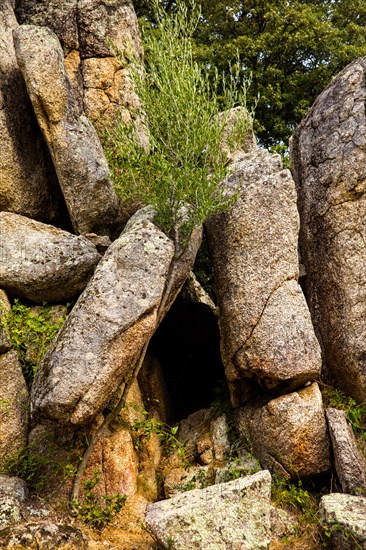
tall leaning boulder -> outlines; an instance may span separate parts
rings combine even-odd
[[[342,389],[359,401],[366,400],[366,221],[366,115],[365,111],[366,91],[366,58],[361,58],[345,68],[322,93],[296,131],[291,144],[292,163],[298,192],[301,221],[301,243],[302,257],[307,271],[306,290],[312,317],[323,346],[327,366]]]
[[[55,340],[48,350],[38,370],[32,389],[31,406],[33,419],[51,419],[61,423],[78,425],[88,423],[108,403],[116,389],[128,379],[143,347],[155,330],[159,305],[162,298],[174,252],[173,242],[152,223],[153,215],[147,207],[134,215],[129,221],[120,237],[111,245],[99,264],[90,282],[71,312]],[[195,254],[190,246],[185,271],[181,262],[178,274],[181,287],[193,264]],[[194,247],[196,252],[199,245],[198,238]]]
[[[131,0],[48,0],[17,0],[17,16],[21,23],[48,27],[57,35],[61,43],[65,57],[65,65],[74,87],[77,96],[87,116],[95,122],[112,119],[117,111],[121,111],[128,121],[131,111],[138,103],[129,79],[127,66],[132,57],[140,57],[142,52],[137,19]],[[124,59],[116,59],[115,48],[122,52]]]
[[[78,233],[94,233],[113,236],[120,229],[121,217],[119,202],[110,179],[107,161],[94,128],[81,110],[74,96],[70,81],[66,73],[63,54],[58,38],[48,28],[25,25],[17,28],[14,32],[14,41],[17,60],[25,81],[38,121],[49,147],[74,230]]]
[[[210,219],[206,226],[214,266],[216,291],[220,313],[221,348],[223,360],[234,406],[240,405],[260,389],[280,393],[293,390],[318,377],[321,365],[320,349],[311,324],[310,315],[303,295],[298,283],[298,261],[297,244],[299,225],[294,182],[288,170],[283,170],[279,156],[254,148],[238,163],[233,165],[232,173],[224,183],[227,193],[238,193],[239,197],[233,208]]]
[[[1,143],[0,164],[0,211],[5,210],[28,216],[42,221],[53,222],[59,218],[58,206],[61,195],[58,188],[57,179],[52,168],[52,163],[27,94],[25,84],[17,64],[13,43],[12,31],[18,27],[11,4],[8,0],[2,0],[0,4],[0,126]]]

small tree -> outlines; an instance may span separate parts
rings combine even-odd
[[[142,205],[152,204],[156,212],[155,222],[174,240],[175,252],[157,314],[157,328],[164,313],[172,288],[179,259],[185,250],[193,230],[204,222],[207,217],[229,207],[236,197],[225,197],[224,190],[219,184],[226,174],[227,164],[225,155],[222,151],[222,143],[231,139],[239,143],[249,129],[250,117],[246,115],[237,118],[228,135],[226,114],[218,114],[241,103],[245,105],[245,87],[237,88],[238,67],[233,67],[229,77],[222,84],[223,94],[219,97],[217,93],[220,80],[217,71],[213,87],[209,82],[206,72],[193,59],[192,35],[200,19],[200,13],[193,1],[189,6],[183,1],[177,2],[177,12],[173,15],[168,15],[159,8],[158,0],[153,0],[157,15],[157,27],[144,33],[145,61],[145,71],[137,64],[131,64],[131,74],[140,103],[136,118],[142,113],[145,121],[144,127],[148,140],[148,146],[144,145],[134,124],[127,125],[121,117],[116,126],[106,132],[106,152],[111,168],[117,190],[124,201],[137,201]],[[79,466],[73,489],[72,500],[77,501],[81,481],[88,459],[97,441],[102,438],[104,431],[124,406],[129,389],[137,377],[144,360],[150,340],[145,344],[123,389],[119,402],[93,436]]]

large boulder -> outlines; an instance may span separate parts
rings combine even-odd
[[[94,245],[83,236],[76,236],[57,228],[12,213],[0,212],[0,231],[2,246],[0,261],[0,286],[14,296],[23,297],[38,303],[66,301],[81,292],[85,287],[100,257]]]
[[[48,27],[58,36],[64,52],[66,68],[76,91],[76,94],[88,117],[95,122],[106,121],[113,118],[116,112],[121,110],[127,121],[130,116],[130,111],[135,109],[138,104],[137,98],[133,91],[126,67],[133,56],[139,58],[142,52],[137,19],[131,0],[61,0],[18,0],[16,13],[21,23]],[[122,58],[115,58],[116,47],[122,54]]]
[[[28,416],[28,392],[16,351],[12,351],[0,356],[0,376],[1,380],[0,389],[0,470],[3,466],[3,460],[15,455],[19,451],[23,450],[27,442]]]
[[[293,393],[279,397],[270,401],[265,405],[258,404],[239,409],[238,414],[238,427],[240,435],[244,442],[249,440],[253,447],[254,455],[260,460],[262,467],[267,468],[278,476],[289,479],[310,478],[315,475],[327,472],[330,468],[330,456],[328,435],[320,391],[317,384],[313,383],[312,385]]]
[[[301,221],[301,248],[303,261],[306,267],[306,291],[313,320],[323,346],[327,365],[341,389],[361,402],[366,399],[366,327],[364,321],[366,314],[366,223],[366,116],[365,112],[366,88],[366,58],[361,58],[345,68],[330,84],[317,99],[306,117],[297,129],[291,145],[292,164],[299,197],[299,206]]]
[[[210,550],[225,548],[239,548],[243,550],[252,550],[267,549],[270,541],[270,524],[271,508],[270,504],[271,482],[271,477],[268,471],[262,471],[250,476],[244,477],[227,483],[211,486],[205,489],[195,489],[169,499],[158,502],[148,506],[146,514],[146,526],[151,531],[163,548],[173,548],[177,550],[185,550],[189,548],[200,548]]]
[[[346,494],[332,493],[322,497],[320,504],[319,511],[320,520],[325,530],[331,538],[331,548],[334,550],[362,550],[366,549],[366,497],[348,495]]]
[[[220,312],[221,350],[227,378],[229,382],[233,405],[238,406],[248,398],[260,387],[277,392],[290,391],[319,376],[321,365],[320,348],[312,327],[310,316],[303,294],[297,282],[299,266],[297,248],[299,221],[296,203],[295,185],[288,170],[282,170],[280,157],[257,148],[247,154],[245,159],[232,166],[232,173],[224,183],[227,193],[238,193],[239,197],[232,209],[211,218],[206,225],[214,269],[216,293]]]
[[[0,92],[0,133],[2,140],[1,144],[0,169],[0,209],[14,212],[38,219],[42,221],[55,221],[58,217],[58,200],[61,196],[56,178],[49,155],[30,102],[24,82],[17,64],[13,43],[12,31],[18,27],[11,4],[8,0],[3,0],[0,4],[0,71],[1,75]]]
[[[152,213],[147,207],[132,217],[121,236],[110,246],[97,268],[92,279],[76,304],[55,340],[47,352],[38,370],[32,390],[32,415],[56,420],[61,423],[83,424],[91,420],[106,404],[121,383],[129,378],[132,369],[144,345],[156,328],[158,310],[165,286],[174,252],[174,244],[152,222]],[[187,277],[194,259],[186,264],[185,277]],[[185,281],[180,270],[181,284]]]
[[[350,425],[347,421],[345,412],[334,408],[326,409],[326,417],[332,446],[336,473],[341,486],[342,492],[350,494],[366,494],[366,463],[365,459],[358,448],[357,442],[352,429]]]
[[[74,96],[65,68],[62,49],[56,35],[46,28],[27,25],[23,25],[14,31],[14,41],[17,60],[26,84],[38,121],[49,147],[74,230],[78,233],[92,233],[112,235],[119,231],[121,224],[121,213],[118,199],[109,176],[108,165],[94,127],[82,112]]]

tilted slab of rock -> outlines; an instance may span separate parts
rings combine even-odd
[[[64,423],[83,424],[92,419],[108,402],[119,385],[129,376],[142,348],[155,329],[157,314],[174,251],[174,245],[151,221],[152,214],[147,208],[132,217],[121,236],[110,246],[97,268],[92,279],[76,304],[55,340],[47,352],[38,370],[32,390],[32,413],[34,417],[44,417]],[[185,277],[189,272],[193,264],[187,262]]]
[[[309,386],[296,392],[271,400],[264,406],[258,405],[242,408],[238,411],[238,426],[239,432],[244,441],[250,440],[253,446],[254,455],[259,459],[262,465],[281,477],[297,479],[302,478],[308,478],[328,471],[330,467],[330,460],[329,443],[325,418],[322,403],[321,394],[317,384],[313,383]]]
[[[16,453],[24,448],[27,442],[27,428],[28,392],[18,357],[16,351],[10,351],[0,357],[0,468],[2,459],[12,456]]]
[[[20,23],[48,27],[58,36],[64,52],[66,68],[73,84],[77,96],[87,116],[97,124],[101,117],[105,121],[113,118],[117,111],[121,110],[126,121],[130,120],[130,111],[135,109],[138,104],[137,96],[133,91],[126,66],[132,57],[141,57],[142,50],[137,19],[131,0],[108,0],[17,0],[17,15]],[[126,59],[117,59],[112,44],[121,51]]]
[[[356,399],[362,401],[366,399],[366,275],[365,267],[366,263],[366,118],[365,110],[366,92],[366,58],[361,58],[345,68],[320,95],[296,132],[291,145],[292,162],[299,196],[299,207],[302,227],[300,241],[303,261],[306,267],[306,291],[315,327],[324,347],[326,363],[342,389]]]
[[[0,126],[1,144],[0,167],[0,210],[6,210],[29,216],[44,221],[52,221],[58,217],[57,204],[57,194],[61,198],[56,177],[54,173],[47,148],[40,131],[27,92],[22,76],[17,64],[13,43],[12,31],[19,27],[9,0],[2,0],[0,4],[0,71],[1,75],[0,94]]]
[[[0,258],[0,286],[14,296],[21,297],[40,303],[45,302],[59,302],[68,300],[82,291],[100,258],[99,254],[93,244],[82,236],[76,236],[57,228],[12,213],[0,212],[0,239],[1,243]]]
[[[269,390],[292,390],[319,376],[321,364],[320,348],[312,327],[309,311],[298,283],[298,264],[297,243],[299,220],[296,204],[295,185],[288,170],[282,170],[280,157],[257,149],[246,155],[246,159],[234,165],[232,174],[224,184],[228,193],[239,192],[240,197],[232,209],[210,219],[206,225],[215,273],[215,283],[220,315],[221,348],[226,374],[230,384],[233,404],[237,406],[248,398],[257,383]]]
[[[14,31],[14,41],[17,60],[25,81],[40,126],[50,149],[60,184],[74,229],[78,233],[92,233],[113,235],[120,229],[121,213],[118,199],[109,176],[108,165],[94,127],[81,111],[75,100],[65,68],[61,46],[55,34],[45,27],[23,25]]]
[[[205,489],[195,489],[167,500],[161,501],[148,506],[146,514],[146,525],[164,548],[173,548],[177,550],[187,550],[187,548],[197,548],[211,550],[225,550],[229,548],[236,548],[242,550],[252,550],[267,549],[270,541],[270,520],[271,508],[270,503],[271,477],[268,471],[261,471],[256,474],[235,480],[227,483],[211,486]]]
[[[361,494],[366,494],[366,462],[359,449],[352,429],[347,421],[345,412],[334,408],[326,409],[326,415],[333,451],[336,472],[341,485],[342,490],[344,493],[360,495]]]
[[[335,493],[331,493],[322,497],[320,502],[319,513],[320,519],[325,529],[331,532],[331,545],[332,550],[366,550],[366,497]]]

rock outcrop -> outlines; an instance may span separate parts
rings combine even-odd
[[[0,209],[14,212],[47,222],[54,221],[59,218],[58,204],[61,196],[46,146],[40,132],[24,82],[17,64],[13,43],[12,33],[18,26],[11,4],[8,0],[2,0],[0,8],[0,133],[2,138],[1,143],[0,168]]]
[[[284,477],[289,479],[308,478],[327,472],[330,468],[330,457],[329,444],[321,394],[317,384],[313,384],[294,393],[279,397],[268,402],[265,406],[255,405],[239,409],[238,414],[238,427],[240,435],[244,442],[248,440],[252,443],[254,455],[260,460],[262,467],[267,468],[280,477]]]
[[[128,63],[135,57],[140,58],[142,54],[138,25],[132,2],[128,0],[121,1],[116,0],[18,0],[16,13],[20,22],[40,26],[47,26],[58,36],[64,52],[66,68],[71,79],[77,97],[87,116],[98,124],[102,118],[104,123],[115,116],[116,112],[121,112],[127,123],[131,118],[131,113],[138,105],[138,100],[132,88],[128,73]],[[122,54],[122,58],[116,58],[116,47]]]
[[[299,224],[294,183],[289,172],[282,169],[280,157],[257,149],[246,155],[245,159],[232,167],[232,175],[224,182],[227,194],[239,192],[239,198],[232,209],[210,219],[206,225],[214,267],[216,292],[220,314],[219,318],[222,356],[234,406],[240,405],[250,397],[258,386],[279,393],[296,389],[306,382],[319,376],[321,364],[320,348],[314,333],[307,305],[298,283],[298,265],[297,242]]]
[[[167,500],[159,502],[148,506],[146,514],[146,525],[165,549],[172,546],[177,550],[185,550],[190,547],[203,548],[210,550],[221,548],[239,548],[243,550],[252,550],[267,549],[270,541],[270,517],[271,513],[270,500],[271,478],[268,472],[262,471],[256,474],[235,480],[230,482],[209,487],[205,489],[195,489]]]
[[[327,365],[338,384],[346,393],[361,401],[366,400],[366,327],[364,322],[366,315],[366,276],[364,268],[366,261],[366,192],[366,116],[364,107],[366,98],[366,58],[361,58],[345,68],[322,93],[296,131],[291,146],[292,163],[298,192],[301,223],[301,251],[306,270],[306,291],[313,320],[323,346]]]
[[[24,448],[27,442],[28,424],[27,414],[28,408],[28,392],[16,351],[10,351],[0,356],[0,375],[1,379],[0,390],[0,470],[3,470],[2,460],[15,455]]]
[[[74,297],[84,289],[100,257],[94,245],[83,236],[76,236],[57,228],[12,213],[0,212],[0,231],[1,241],[0,264],[0,286],[14,296],[26,298],[38,303],[65,301]]]
[[[92,419],[110,399],[115,390],[129,375],[145,343],[155,330],[158,309],[165,286],[174,251],[174,244],[152,222],[153,212],[148,208],[138,212],[130,220],[121,236],[111,245],[98,266],[92,278],[47,353],[38,371],[32,390],[32,414],[64,423],[83,424]],[[185,276],[188,276],[192,263],[187,262]],[[184,280],[182,269],[177,274]]]
[[[366,497],[355,496],[344,494],[333,493],[322,497],[319,510],[320,519],[325,530],[330,531],[331,537],[331,548],[334,550],[353,550],[366,548]]]
[[[5,292],[0,289],[0,354],[5,353],[11,349],[11,345],[10,336],[7,328],[6,317],[11,308],[9,301]]]
[[[26,84],[38,121],[49,147],[73,227],[76,233],[95,233],[105,235],[116,235],[121,227],[121,213],[118,199],[109,176],[108,165],[95,130],[76,102],[65,68],[62,49],[56,35],[47,28],[25,25],[17,28],[14,32],[14,41],[17,60]]]
[[[335,466],[335,470],[343,492],[345,493],[358,495],[362,494],[366,494],[366,462],[358,447],[353,431],[350,425],[347,421],[345,412],[334,408],[326,409],[326,417],[332,445]]]

